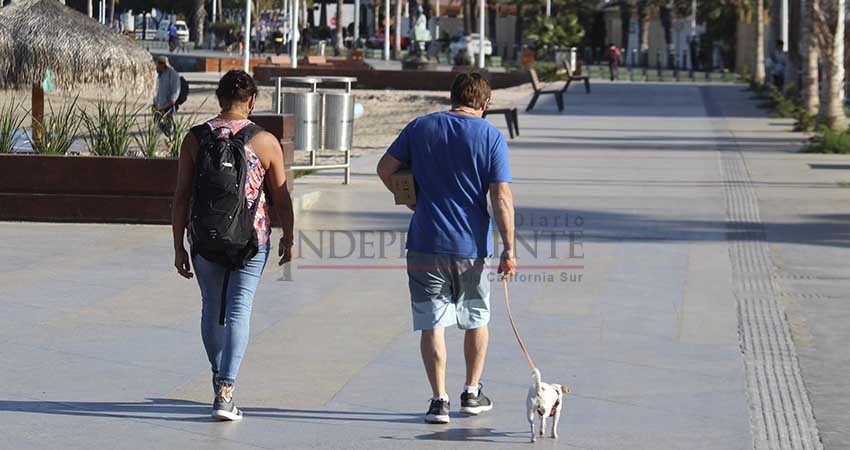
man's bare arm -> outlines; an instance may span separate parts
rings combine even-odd
[[[500,257],[499,272],[507,276],[514,275],[516,270],[515,237],[515,212],[512,193],[509,183],[491,183],[489,190],[494,217],[500,233],[503,249]]]

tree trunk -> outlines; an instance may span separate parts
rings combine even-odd
[[[518,61],[520,58],[520,54],[522,50],[523,38],[523,29],[522,0],[515,1],[516,11],[515,41],[516,48],[515,51],[515,56]]]
[[[619,6],[620,10],[621,28],[621,47],[628,49],[629,47],[629,41],[630,27],[632,15],[632,8],[628,0],[620,0]]]
[[[638,9],[639,35],[639,47],[641,52],[648,51],[649,47],[649,13],[650,9],[647,0],[639,0],[637,8]]]
[[[808,113],[813,116],[817,114],[819,109],[819,86],[818,73],[819,51],[813,12],[813,5],[816,0],[802,0],[801,4],[802,26],[801,52],[802,66],[802,86],[801,93],[803,106]]]
[[[472,20],[473,16],[472,11],[472,0],[463,0],[463,27],[464,35],[470,35],[473,31],[473,27]]]
[[[669,68],[673,68],[675,61],[674,46],[672,34],[672,8],[668,6],[659,6],[659,15],[661,24],[663,28],[663,32],[666,46],[666,51],[668,59],[668,64]],[[683,65],[684,61],[682,61]]]
[[[765,81],[765,56],[764,51],[765,27],[764,0],[755,0],[755,14],[756,26],[755,41],[754,58],[752,72],[753,81],[762,85]]]
[[[87,3],[87,13],[88,17],[93,18],[93,0],[88,0]]]
[[[205,23],[206,17],[205,4],[205,0],[195,0],[194,3],[193,19],[194,41],[197,47],[202,47],[204,43]]]
[[[393,48],[396,59],[401,59],[401,21],[403,5],[403,0],[396,0],[395,16],[394,25],[395,25],[394,32],[394,37]]]
[[[116,0],[110,0],[109,9],[109,16],[107,22],[107,24],[111,27],[115,26],[114,25],[114,20],[115,12]]]
[[[820,114],[824,123],[834,130],[844,132],[847,128],[848,122],[844,106],[844,94],[843,90],[844,68],[845,0],[831,0],[831,16],[828,21],[832,32],[827,44],[829,45],[828,51],[824,52],[825,60],[825,83],[823,91],[823,97],[820,104]]]
[[[342,12],[344,0],[337,0],[336,23],[336,38],[335,51],[338,57],[343,54],[344,48],[344,32],[343,34],[344,26],[342,17]]]

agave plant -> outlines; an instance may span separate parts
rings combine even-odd
[[[161,118],[157,113],[145,115],[142,123],[137,123],[136,132],[134,139],[137,145],[145,157],[156,157],[160,149],[163,142],[163,136],[160,128]]]
[[[17,115],[22,103],[17,103],[12,99],[0,112],[0,153],[10,153],[13,149],[15,141],[16,132],[20,127],[25,118],[24,114]]]
[[[48,99],[48,104],[49,114],[45,116],[43,123],[40,123],[43,129],[43,135],[39,138],[31,134],[26,137],[30,144],[38,153],[45,154],[64,155],[72,144],[79,130],[81,123],[77,107],[78,96],[72,100],[70,104],[66,104],[55,111],[52,104]]]
[[[131,127],[136,122],[136,116],[142,108],[137,105],[129,106],[126,97],[121,102],[113,104],[105,100],[98,100],[96,104],[96,112],[91,115],[81,110],[82,121],[88,133],[87,143],[92,153],[99,156],[126,156],[132,141]]]
[[[193,126],[197,123],[198,113],[197,111],[189,114],[178,115],[174,114],[172,117],[173,121],[173,126],[167,143],[170,157],[179,157],[180,146],[191,128]],[[198,108],[199,111],[204,107],[206,100],[204,100]]]

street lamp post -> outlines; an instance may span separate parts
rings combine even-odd
[[[245,34],[244,39],[243,66],[243,70],[248,73],[250,69],[250,49],[251,15],[251,0],[246,0],[245,13]]]
[[[298,29],[298,22],[299,4],[298,0],[293,0],[291,3],[290,26],[290,65],[293,69],[298,67],[297,58],[297,51],[299,34]]]
[[[390,0],[385,0],[385,13],[384,36],[384,60],[389,61],[390,59],[390,23],[389,25],[391,10]]]
[[[486,0],[479,0],[479,44],[478,67],[482,69],[485,68],[485,22]]]

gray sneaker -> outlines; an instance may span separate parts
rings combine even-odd
[[[449,413],[450,409],[449,400],[433,399],[430,402],[429,409],[424,418],[425,422],[432,424],[446,424],[450,423]]]
[[[228,421],[240,421],[243,417],[242,411],[237,408],[233,401],[233,386],[226,383],[221,383],[219,391],[213,403],[212,417],[219,420]]]

